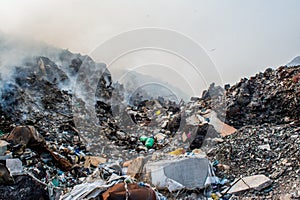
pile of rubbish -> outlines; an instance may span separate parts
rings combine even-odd
[[[241,177],[262,174],[269,178],[268,181],[272,180],[273,184],[268,186],[264,190],[251,193],[244,193],[243,196],[248,198],[255,196],[262,198],[271,198],[289,192],[287,195],[291,197],[299,198],[300,192],[299,190],[300,186],[299,171],[300,173],[300,153],[299,149],[300,145],[300,121],[288,124],[278,125],[264,124],[255,126],[254,125],[246,126],[240,129],[234,134],[227,137],[210,152],[211,160],[215,160],[219,163],[215,166],[218,169],[216,173],[218,177],[226,178],[232,180],[237,179]],[[239,192],[245,192],[242,188]]]
[[[151,200],[174,199],[231,199],[256,195],[263,197],[271,197],[285,193],[294,197],[299,196],[299,179],[297,175],[299,171],[299,100],[300,74],[299,67],[281,67],[276,70],[269,69],[249,79],[243,79],[237,84],[231,87],[226,85],[224,89],[213,84],[199,97],[194,97],[188,102],[174,102],[162,97],[155,99],[134,98],[130,103],[126,101],[121,84],[113,83],[110,73],[104,64],[95,63],[90,57],[72,53],[66,50],[54,50],[55,54],[25,58],[21,65],[12,66],[13,72],[10,77],[1,77],[0,113],[0,199],[49,199],[53,200],[86,199],[102,199],[106,200],[125,199],[147,199]]]
[[[2,173],[0,179],[2,193],[0,198],[21,199],[89,199],[98,198],[115,199],[114,195],[124,195],[134,199],[136,194],[141,199],[162,199],[166,198],[155,187],[159,187],[169,198],[186,198],[186,194],[179,194],[175,197],[172,192],[187,189],[191,191],[198,189],[203,190],[211,185],[214,173],[209,162],[204,153],[196,149],[198,141],[202,141],[206,134],[208,128],[214,129],[207,122],[208,118],[201,117],[201,113],[196,114],[197,110],[196,102],[190,106],[189,114],[185,114],[186,120],[181,119],[183,103],[179,104],[160,98],[156,100],[137,100],[134,104],[123,107],[117,108],[117,104],[111,104],[109,100],[114,93],[122,97],[111,82],[111,77],[104,65],[95,63],[87,56],[76,55],[66,51],[60,51],[53,59],[43,56],[31,57],[24,59],[23,65],[14,67],[14,72],[10,79],[6,79],[1,82],[1,137],[0,144],[1,150],[0,161]],[[183,166],[188,161],[192,167],[179,177],[176,171]],[[141,176],[140,174],[163,173],[167,172],[164,177]],[[179,136],[181,143],[190,148],[185,149],[180,147],[175,136]],[[71,86],[74,81],[83,83],[73,90]],[[187,128],[179,130],[183,121],[188,124]],[[194,169],[194,175],[181,180],[183,175],[191,174]],[[204,192],[198,193],[189,192],[194,196],[203,196]],[[94,102],[90,100],[90,93],[95,94]],[[202,180],[192,181],[196,175]],[[194,167],[201,163],[202,168]],[[88,118],[94,114],[96,119]],[[91,102],[95,104],[91,110]],[[128,195],[129,189],[133,196]],[[193,145],[193,135],[196,139]],[[157,161],[162,161],[160,166]],[[82,71],[82,67],[88,68]],[[99,82],[94,83],[94,79]]]
[[[269,69],[249,79],[243,79],[237,84],[227,89],[223,96],[217,100],[216,98],[207,100],[213,105],[217,105],[217,101],[226,108],[226,122],[238,129],[234,134],[224,137],[222,142],[212,148],[208,155],[211,160],[216,162],[216,173],[218,177],[222,177],[228,179],[232,182],[242,179],[245,183],[244,177],[256,175],[263,175],[267,177],[261,183],[267,183],[266,187],[262,190],[248,190],[252,188],[248,183],[234,189],[239,197],[271,199],[275,198],[282,199],[298,199],[300,196],[300,192],[299,166],[300,162],[299,158],[300,108],[300,66],[282,66],[275,70]]]
[[[280,124],[289,123],[295,120],[300,120],[300,112],[299,103],[300,99],[299,80],[299,66],[288,67],[286,66],[282,66],[275,70],[270,68],[269,68],[248,79],[244,78],[237,84],[227,88],[226,92],[222,97],[209,99],[210,107],[211,105],[213,110],[219,111],[219,117],[226,120],[226,123],[237,128],[247,125],[255,125],[265,123]]]

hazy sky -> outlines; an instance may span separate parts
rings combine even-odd
[[[171,29],[179,32],[192,38],[203,47],[217,67],[224,82],[237,82],[241,77],[253,75],[269,66],[274,67],[285,64],[300,53],[300,0],[228,0],[224,1],[216,0],[121,0],[75,0],[71,1],[63,0],[2,0],[0,4],[0,30],[5,33],[22,35],[27,37],[31,37],[62,48],[67,48],[72,51],[87,54],[91,52],[100,44],[113,36],[125,31],[145,27],[157,27]]]

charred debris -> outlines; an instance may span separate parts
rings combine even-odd
[[[212,85],[199,97],[194,97],[188,102],[173,102],[163,98],[144,100],[136,97],[127,105],[122,85],[114,83],[105,64],[96,63],[89,57],[63,50],[51,57],[39,56],[25,58],[23,65],[11,66],[13,72],[10,78],[1,76],[0,123],[1,136],[0,145],[0,199],[192,199],[224,199],[253,198],[271,199],[276,198],[299,198],[300,194],[299,166],[300,128],[300,66],[283,66],[276,69],[268,69],[249,78],[243,78],[236,85],[223,87]]]

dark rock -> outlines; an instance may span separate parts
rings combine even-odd
[[[204,140],[210,138],[215,138],[219,136],[219,133],[215,130],[213,126],[207,123],[200,126],[195,126],[194,128],[194,132],[192,133],[193,137],[192,137],[193,139],[190,144],[190,145],[189,149],[191,150],[195,149],[199,149],[203,147],[203,145],[208,145],[208,140]]]

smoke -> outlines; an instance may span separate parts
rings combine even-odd
[[[56,83],[59,89],[71,92],[76,81],[76,77],[71,71],[69,66],[73,58],[81,55],[72,55],[69,51],[60,49],[57,48],[42,42],[37,41],[29,38],[9,35],[0,32],[0,76],[1,74],[0,85],[1,89],[0,91],[2,107],[4,108],[8,107],[6,98],[10,98],[10,105],[11,107],[16,99],[20,98],[21,93],[25,93],[30,99],[34,99],[36,94],[31,94],[31,88],[26,85],[26,77],[31,76],[30,74],[35,74],[37,79],[41,78],[42,74],[48,73],[44,78],[51,83]],[[17,96],[13,95],[6,95],[14,91]],[[35,102],[39,105],[39,101]],[[51,67],[47,66],[51,65]]]
[[[82,0],[47,0],[43,1],[35,0],[11,0],[1,1],[0,12],[0,29],[9,34],[16,34],[37,39],[62,48],[69,48],[74,52],[80,52],[84,54],[88,54],[101,43],[119,33],[142,27],[160,27],[175,30],[191,37],[204,46],[219,69],[225,82],[235,83],[241,77],[249,76],[263,69],[267,66],[277,66],[286,62],[299,54],[300,34],[298,9],[300,2],[295,0],[285,1],[263,1],[255,0],[242,3],[238,1],[221,2],[217,0],[205,1],[193,1],[171,0],[160,1],[134,0],[127,1],[95,0],[86,1]],[[279,15],[282,11],[286,11],[284,15]],[[276,26],[272,25],[275,20],[277,22]]]
[[[15,71],[15,66],[22,66],[26,65],[26,61],[31,58],[39,56],[51,57],[52,58],[57,59],[59,51],[58,49],[45,44],[45,43],[35,41],[31,39],[27,38],[23,38],[14,36],[10,36],[6,34],[0,32],[0,71],[2,80],[7,81],[11,79],[12,75]]]
[[[0,86],[0,101],[1,109],[13,118],[15,123],[24,123],[24,121],[35,118],[35,113],[49,113],[48,100],[53,98],[51,105],[61,106],[68,114],[72,115],[72,103],[76,104],[77,99],[84,102],[87,109],[91,112],[95,110],[95,100],[100,99],[104,92],[109,93],[111,82],[110,74],[106,69],[106,65],[101,63],[96,63],[89,57],[78,54],[74,54],[67,50],[63,50],[43,43],[31,40],[27,38],[22,38],[1,33],[0,38],[0,71],[1,75]],[[64,94],[68,91],[66,96],[70,99],[63,104],[59,105],[60,101],[56,102],[56,97]],[[50,113],[55,115],[55,110],[60,108],[52,108]]]

